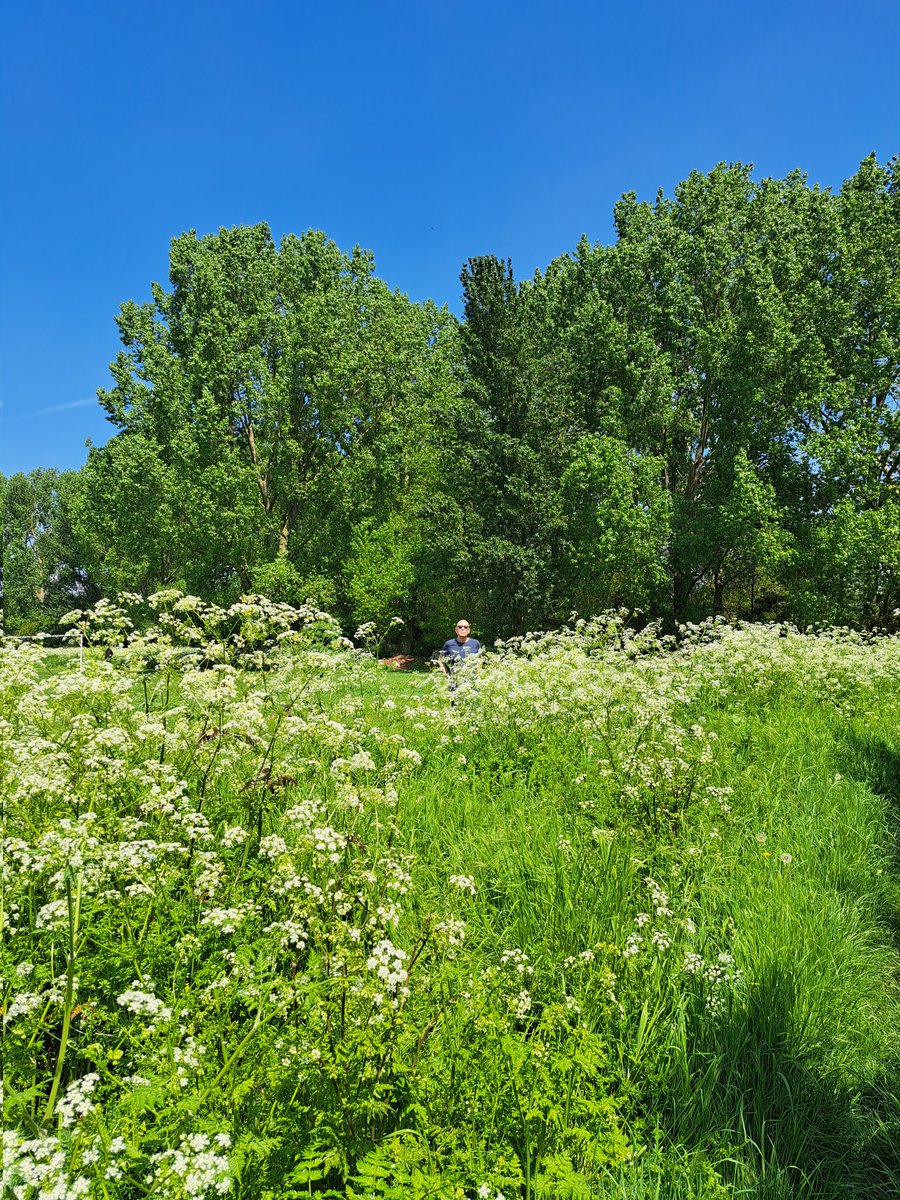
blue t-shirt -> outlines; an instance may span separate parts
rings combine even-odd
[[[469,637],[465,642],[461,643],[455,638],[448,640],[442,648],[441,655],[444,660],[451,660],[448,664],[451,669],[459,665],[460,661],[470,656],[480,653],[481,649],[480,642],[476,639]]]

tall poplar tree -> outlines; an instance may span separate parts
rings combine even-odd
[[[142,580],[179,581],[207,590],[225,586],[229,577],[245,588],[252,585],[256,567],[281,557],[293,563],[301,576],[336,570],[349,548],[348,522],[330,523],[341,511],[334,498],[361,450],[373,451],[403,414],[448,385],[433,361],[450,318],[432,305],[415,305],[374,277],[372,256],[358,248],[347,256],[322,234],[287,235],[277,247],[266,225],[229,229],[201,238],[190,232],[172,241],[169,291],[154,283],[152,303],[123,305],[118,321],[124,347],[111,367],[115,386],[100,393],[100,400],[119,432],[107,447],[93,453],[88,472],[88,505],[104,512],[93,537],[95,568],[116,560],[115,576],[129,564]],[[153,527],[139,516],[147,508],[159,514]],[[106,504],[111,476],[115,495]]]

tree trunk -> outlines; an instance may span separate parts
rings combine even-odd
[[[714,596],[713,605],[714,615],[718,616],[722,614],[724,591],[724,576],[721,564],[716,570],[714,576]]]
[[[291,532],[300,510],[300,505],[295,500],[288,504],[284,519],[279,532],[278,543],[278,555],[286,555]]]
[[[682,572],[676,572],[673,577],[672,585],[673,615],[678,622],[686,619],[688,602],[694,587],[694,580],[689,574]]]
[[[750,588],[750,611],[749,618],[751,622],[755,622],[755,607],[757,579],[757,568],[754,562],[752,570]]]

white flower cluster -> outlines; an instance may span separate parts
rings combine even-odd
[[[259,849],[259,854],[261,858],[274,860],[286,854],[288,850],[287,844],[282,837],[276,834],[272,834],[264,837],[260,840]]]
[[[579,966],[593,963],[596,959],[596,954],[593,949],[589,948],[579,952],[577,955],[570,956],[563,960],[563,966],[570,969]]]
[[[396,992],[397,988],[407,980],[407,972],[404,966],[407,956],[406,952],[394,946],[389,939],[383,939],[374,946],[366,964],[367,969],[374,972],[381,981],[392,991]]]
[[[329,826],[319,826],[312,830],[309,837],[312,842],[317,861],[336,864],[340,862],[347,845],[347,835]]]
[[[633,932],[627,935],[625,945],[622,950],[623,957],[627,959],[634,957],[639,953],[644,940],[642,936]]]
[[[90,1073],[68,1085],[63,1097],[58,1101],[57,1110],[61,1125],[65,1128],[71,1127],[79,1119],[87,1115],[95,1109],[96,1105],[90,1098],[99,1080],[99,1075],[95,1073]]]
[[[174,1047],[172,1053],[179,1085],[183,1089],[189,1086],[193,1078],[203,1073],[202,1060],[206,1047],[191,1035],[187,1035],[182,1044]]]
[[[230,907],[217,907],[207,910],[200,919],[201,926],[212,928],[224,934],[230,934],[235,932],[248,916],[250,905],[239,905]]]
[[[456,918],[448,918],[434,925],[434,932],[445,941],[450,947],[457,947],[463,944],[465,939],[466,929],[465,923],[461,920]]]
[[[133,1014],[140,1016],[147,1016],[164,1021],[170,1020],[172,1016],[172,1009],[165,1005],[163,1001],[152,992],[142,990],[140,981],[132,981],[131,988],[116,997],[117,1004]]]
[[[224,881],[225,875],[225,867],[215,851],[197,851],[197,858],[198,872],[194,880],[192,889],[195,896],[199,899],[212,899],[220,889]]]
[[[657,883],[652,878],[646,877],[645,883],[651,893],[651,898],[655,911],[657,917],[672,916],[672,911],[669,905],[669,899],[667,895]]]
[[[280,944],[283,949],[291,948],[302,951],[306,948],[308,937],[308,932],[298,921],[287,919],[282,921],[272,923],[266,927],[265,933],[281,933]]]
[[[380,859],[378,864],[383,873],[383,885],[385,889],[391,891],[398,896],[404,895],[408,892],[412,882],[412,877],[403,864],[394,859],[385,857]]]
[[[226,827],[224,832],[220,840],[220,844],[223,849],[230,849],[236,846],[242,845],[247,839],[248,835],[246,830],[239,825]]]
[[[513,947],[502,952],[500,960],[501,967],[511,968],[518,976],[533,975],[533,969],[529,961],[529,957],[521,948]]]
[[[460,890],[468,893],[474,897],[477,892],[475,882],[473,877],[464,875],[451,875],[449,878],[449,883]]]
[[[72,1176],[67,1168],[65,1152],[58,1138],[49,1135],[26,1140],[14,1131],[4,1131],[2,1135],[2,1195],[8,1191],[17,1200],[30,1200],[34,1197],[44,1200],[75,1200],[89,1194],[90,1182],[84,1175]]]
[[[171,1181],[177,1178],[187,1196],[196,1200],[212,1195],[226,1195],[232,1188],[228,1158],[222,1151],[230,1147],[230,1137],[223,1133],[217,1134],[212,1138],[205,1134],[197,1133],[183,1136],[177,1149],[170,1149],[153,1155],[151,1160],[155,1166],[150,1182],[164,1195],[171,1194]]]
[[[39,993],[22,992],[15,995],[4,1010],[3,1023],[8,1024],[20,1016],[26,1016],[35,1011],[45,1003],[47,997]]]
[[[532,999],[530,993],[523,988],[515,997],[511,998],[510,1005],[510,1009],[516,1017],[523,1019],[528,1013],[532,1006]]]
[[[42,906],[36,916],[35,925],[37,929],[59,930],[66,929],[68,922],[68,901],[63,898],[48,903]]]
[[[706,986],[705,1004],[708,1011],[714,1014],[721,1012],[725,1007],[729,992],[741,985],[744,980],[744,974],[735,964],[734,956],[726,952],[720,952],[713,961],[707,963],[701,956],[695,953],[688,953],[684,958],[683,970],[688,974],[703,980]]]
[[[370,753],[366,749],[361,749],[349,758],[337,758],[332,762],[331,769],[332,774],[337,775],[349,774],[355,772],[370,772],[376,770],[376,764]]]

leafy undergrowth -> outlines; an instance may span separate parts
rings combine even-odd
[[[4,1185],[13,1196],[184,1197],[537,1198],[897,1195],[900,1179],[896,820],[900,805],[900,642],[835,632],[814,636],[779,627],[701,627],[672,644],[608,618],[502,647],[450,697],[432,677],[398,678],[343,642],[325,616],[252,601],[224,614],[168,592],[156,604],[159,620],[138,636],[122,611],[108,607],[79,631],[118,648],[47,662],[38,648],[4,645],[0,654],[0,761],[4,832],[2,918]]]

